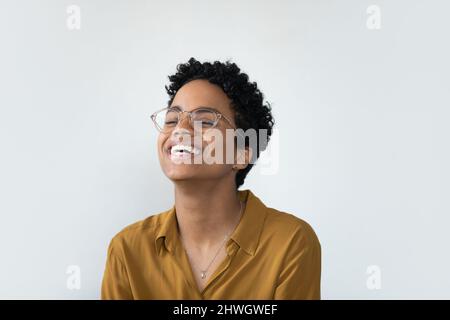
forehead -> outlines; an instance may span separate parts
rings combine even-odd
[[[231,115],[232,111],[230,105],[231,101],[225,93],[219,86],[212,84],[209,81],[202,79],[192,80],[181,87],[177,92],[171,105],[180,107],[183,110],[190,111],[200,107],[210,107],[226,115]]]

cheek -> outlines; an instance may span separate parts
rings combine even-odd
[[[156,145],[157,149],[157,152],[160,159],[162,159],[163,155],[163,146],[166,140],[166,138],[163,134],[159,134]]]
[[[215,172],[220,175],[231,171],[233,166],[235,162],[236,155],[234,151],[236,149],[231,145],[227,146],[225,142],[222,144],[214,144],[214,143],[206,145],[203,150],[203,163],[204,169],[210,172]]]
[[[224,132],[221,139],[216,140],[214,136],[208,137],[204,139],[203,149],[203,153],[205,157],[211,157],[215,159],[218,164],[228,164],[232,165],[234,163],[236,156],[236,145],[234,137],[227,137]],[[231,140],[227,142],[227,139]]]

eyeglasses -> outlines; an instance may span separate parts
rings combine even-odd
[[[224,119],[231,127],[235,129],[235,128],[230,119],[229,119],[218,111],[204,107],[201,107],[191,111],[182,111],[178,108],[170,107],[165,108],[157,111],[151,115],[151,119],[152,119],[157,129],[158,130],[163,133],[168,133],[172,131],[178,124],[181,120],[181,116],[183,113],[187,113],[190,121],[190,125],[195,129],[194,123],[198,123],[202,131],[208,129],[216,127],[220,119]]]

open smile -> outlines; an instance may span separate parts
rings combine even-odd
[[[167,153],[170,159],[174,159],[178,160],[187,159],[200,154],[201,152],[199,148],[193,146],[178,144],[176,144],[171,146],[167,149]]]

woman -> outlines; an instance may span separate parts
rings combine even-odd
[[[152,118],[160,133],[157,144],[160,164],[164,173],[174,184],[175,203],[172,208],[126,227],[113,238],[109,246],[101,293],[102,299],[320,299],[321,249],[317,236],[309,224],[293,215],[268,207],[250,190],[239,190],[254,162],[266,145],[274,124],[270,106],[263,103],[263,94],[234,63],[226,62],[202,63],[192,58],[187,63],[178,65],[176,74],[168,77],[171,83],[166,89],[170,97],[168,107],[153,113]],[[242,133],[250,129],[267,134],[265,140],[256,134],[257,144],[251,144]],[[223,160],[229,154],[233,155],[231,161],[209,161],[213,158]],[[244,144],[226,144],[244,137]],[[227,133],[231,130],[237,134],[230,139]],[[217,132],[226,138],[217,139]]]

